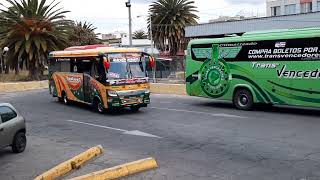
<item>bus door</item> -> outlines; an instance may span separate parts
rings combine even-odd
[[[102,63],[101,61],[100,63],[100,59],[97,59],[97,61],[93,61],[91,65],[90,73],[88,74],[84,74],[84,96],[85,102],[90,103],[92,103],[93,98],[92,95],[93,88],[92,86],[92,82],[89,81],[96,81],[102,84],[105,84],[106,80],[105,76],[106,76]]]
[[[83,75],[84,83],[83,89],[84,91],[83,90],[84,96],[84,102],[91,103],[91,93],[90,80],[91,78],[89,74],[88,73],[84,73]]]
[[[79,97],[79,100],[85,102],[91,102],[86,98],[90,97],[90,93],[88,94],[89,85],[90,79],[90,74],[91,64],[92,64],[91,60],[88,60],[78,59],[73,63],[73,68],[75,73],[76,72],[80,75],[83,80],[81,90],[80,88],[78,92],[76,92],[78,97]]]

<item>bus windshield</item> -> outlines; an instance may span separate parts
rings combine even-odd
[[[108,54],[108,57],[110,61],[110,69],[108,70],[107,77],[109,79],[122,79],[137,78],[141,78],[146,77],[145,65],[145,62],[143,58],[141,53],[111,53],[113,54]]]

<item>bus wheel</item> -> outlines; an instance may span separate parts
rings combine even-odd
[[[64,92],[62,95],[62,102],[66,105],[70,104],[69,103],[69,101],[66,94]]]
[[[97,99],[95,99],[93,105],[94,110],[97,112],[102,114],[105,113],[105,109],[101,101]]]
[[[253,97],[251,92],[245,89],[238,89],[234,95],[233,102],[233,103],[238,109],[243,110],[252,110],[253,108]]]
[[[131,106],[130,109],[132,112],[138,112],[140,108],[140,106]]]

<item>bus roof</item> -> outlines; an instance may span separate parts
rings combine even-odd
[[[219,38],[213,38],[199,39],[191,40],[189,44],[189,46],[193,45],[194,44],[213,44],[226,43],[237,42],[256,41],[284,39],[290,39],[307,38],[320,37],[320,27],[315,27],[317,28],[313,28],[291,29],[286,29],[262,31],[257,31],[244,33],[243,35],[237,35],[229,37]]]
[[[55,51],[51,52],[49,56],[52,57],[65,57],[63,58],[70,57],[95,57],[102,53],[104,54],[111,53],[142,53],[143,51],[139,49],[135,48],[123,48],[105,47],[98,47],[98,48],[82,50],[73,50]]]

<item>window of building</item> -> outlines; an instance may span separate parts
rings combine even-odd
[[[296,14],[296,4],[292,4],[290,5],[285,5],[285,14],[288,15],[292,14]]]
[[[280,6],[274,6],[276,7],[271,7],[271,16],[277,16],[281,15],[280,10]]]
[[[317,1],[317,11],[320,11],[320,1]]]
[[[301,6],[301,13],[307,13],[312,12],[312,2],[308,2],[306,3],[302,3]]]

